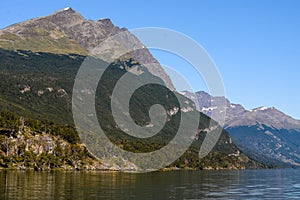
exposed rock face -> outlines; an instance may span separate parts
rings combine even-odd
[[[173,85],[170,79],[158,62],[134,35],[128,32],[126,28],[120,28],[113,25],[110,19],[90,20],[86,20],[78,13],[71,8],[65,8],[45,17],[40,17],[16,24],[0,30],[0,48],[16,50],[17,49],[29,50],[41,52],[48,52],[62,54],[67,54],[74,53],[84,55],[90,55],[100,43],[115,35],[125,32],[128,37],[123,38],[122,45],[131,44],[136,44],[140,49],[131,53],[131,56],[140,63],[145,65],[152,74],[163,79],[166,84],[170,89],[175,90]],[[123,51],[123,46],[116,45],[113,49],[115,51]],[[151,63],[151,66],[147,66],[146,63]]]
[[[60,168],[68,170],[75,169],[102,169],[101,163],[92,156],[82,144],[71,144],[61,138],[45,133],[41,134],[33,131],[28,127],[24,127],[23,131],[14,132],[14,130],[8,130],[8,133],[4,133],[1,129],[0,138],[0,167],[16,169],[24,169],[47,170],[55,168]]]
[[[186,96],[196,102],[198,110],[209,116],[211,116],[212,111],[219,112],[219,110],[222,110],[220,106],[225,106],[226,110],[225,126],[226,128],[240,126],[252,126],[257,124],[258,122],[274,128],[279,129],[295,130],[300,131],[300,120],[296,120],[282,112],[273,107],[260,107],[250,110],[246,110],[242,105],[238,104],[234,104],[224,97],[214,97],[205,92],[201,91],[194,94],[189,92],[181,92]],[[226,103],[223,105],[218,104],[218,102],[223,102],[225,98]],[[212,106],[212,102],[214,102],[214,106]]]
[[[226,111],[225,119],[225,127],[227,126],[227,122],[229,117],[235,116],[239,113],[240,113],[244,112],[244,108],[240,105],[236,104],[232,105],[231,104],[225,97],[213,97],[208,94],[208,93],[200,91],[200,92],[193,93],[186,91],[182,92],[181,93],[195,102],[197,110],[211,117],[215,120],[219,122],[224,120],[220,118],[225,115],[218,115],[218,113],[222,113],[222,112]],[[213,111],[214,112],[214,116],[212,116]],[[231,108],[230,110],[227,108]]]
[[[300,144],[300,121],[293,118],[280,111],[273,107],[261,107],[250,110],[246,110],[241,104],[234,104],[224,97],[215,97],[211,96],[205,92],[201,91],[194,94],[189,92],[181,92],[186,96],[196,102],[197,109],[207,115],[212,117],[212,111],[217,112],[221,112],[224,107],[226,108],[225,128],[230,134],[234,141],[244,152],[258,160],[270,164],[280,164],[285,163],[289,165],[300,166],[300,149],[298,144]],[[225,99],[226,104],[218,104],[218,102]],[[218,121],[220,119],[216,118],[214,119]],[[212,107],[212,101],[214,104]]]

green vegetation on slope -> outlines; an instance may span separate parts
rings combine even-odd
[[[26,36],[22,38],[19,36],[12,33],[7,33],[0,36],[0,48],[11,50],[16,50],[20,49],[25,50],[30,50],[34,52],[55,52],[59,54],[63,54],[74,53],[84,55],[86,55],[88,52],[75,41],[67,36],[62,32],[55,30],[48,31],[42,28],[34,27],[26,30],[31,32],[27,34],[31,36]]]
[[[25,152],[18,146],[24,154],[18,154],[18,150],[10,155],[6,154],[3,145],[11,137],[8,132],[14,133],[12,138],[18,138],[25,134],[24,140],[26,144],[35,137],[42,137],[46,134],[54,140],[62,140],[68,143],[71,149],[73,145],[80,146],[78,138],[74,128],[71,109],[71,101],[73,85],[76,74],[85,57],[77,54],[62,55],[21,50],[15,51],[0,50],[0,77],[1,85],[0,110],[8,110],[19,116],[9,123],[5,122],[7,116],[3,118],[4,122],[0,127],[8,130],[2,137],[2,152],[3,167],[11,167],[15,165],[6,165],[6,163],[24,163]],[[160,79],[150,74],[148,70],[131,59],[126,59],[111,63],[105,73],[96,93],[96,106],[99,122],[112,142],[124,149],[134,152],[149,152],[162,147],[170,141],[176,132],[178,119],[183,112],[179,112],[167,123],[159,134],[148,140],[133,139],[126,135],[116,126],[111,114],[109,97],[118,79],[130,69],[135,68],[146,78]],[[257,167],[258,164],[239,152],[238,148],[232,143],[227,133],[223,129],[220,139],[212,152],[205,158],[199,159],[198,154],[199,148],[207,132],[201,131],[189,150],[170,167],[179,168],[206,169],[234,168]],[[162,103],[167,110],[179,106],[175,98],[171,98],[169,90],[164,87],[153,85],[148,85],[138,90],[130,102],[130,114],[137,123],[143,125],[149,123],[148,111],[150,106],[156,103]],[[64,157],[68,157],[71,150],[63,150],[65,154],[53,156],[63,164],[46,164],[49,168],[64,167]],[[207,128],[211,119],[201,113],[199,129],[203,130]],[[17,127],[21,116],[25,118],[27,129],[19,131]],[[40,155],[29,149],[33,156],[26,166],[35,166],[34,160],[38,160]],[[53,154],[47,154],[39,163],[52,163]],[[78,157],[82,162],[86,162],[84,157]],[[139,75],[129,74],[133,79]],[[191,101],[182,96],[190,105]],[[164,96],[170,96],[165,100]]]
[[[0,168],[26,169],[45,170],[53,169],[57,168],[62,169],[95,169],[100,167],[100,163],[88,151],[80,142],[79,138],[74,128],[69,125],[59,125],[49,122],[42,122],[37,120],[25,119],[6,111],[2,111],[0,114]]]

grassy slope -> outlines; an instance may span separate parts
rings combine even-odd
[[[30,37],[26,36],[23,38],[19,36],[12,33],[5,33],[0,36],[0,48],[10,50],[16,50],[20,49],[25,50],[30,50],[34,52],[39,52],[37,51],[46,52],[55,52],[59,54],[63,54],[74,53],[84,55],[88,52],[75,41],[66,36],[64,33],[56,30],[47,31],[42,28],[35,27],[27,28],[30,33]]]

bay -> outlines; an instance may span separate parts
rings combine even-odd
[[[0,199],[86,199],[110,199],[114,200],[131,199],[153,199],[157,200],[172,199],[300,199],[300,170],[292,169],[282,169],[280,170],[245,170],[203,171],[180,171],[158,172],[141,174],[110,172],[76,171],[69,172],[57,171],[45,172],[23,171],[0,171]]]

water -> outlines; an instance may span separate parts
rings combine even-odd
[[[33,172],[11,171],[0,171],[0,199],[78,199],[116,199],[120,200],[125,199],[153,199],[157,200],[172,199],[268,199],[300,199],[300,170],[245,170],[243,171],[183,171],[161,172],[142,174],[134,174],[103,172],[62,172],[58,171],[50,172]]]

